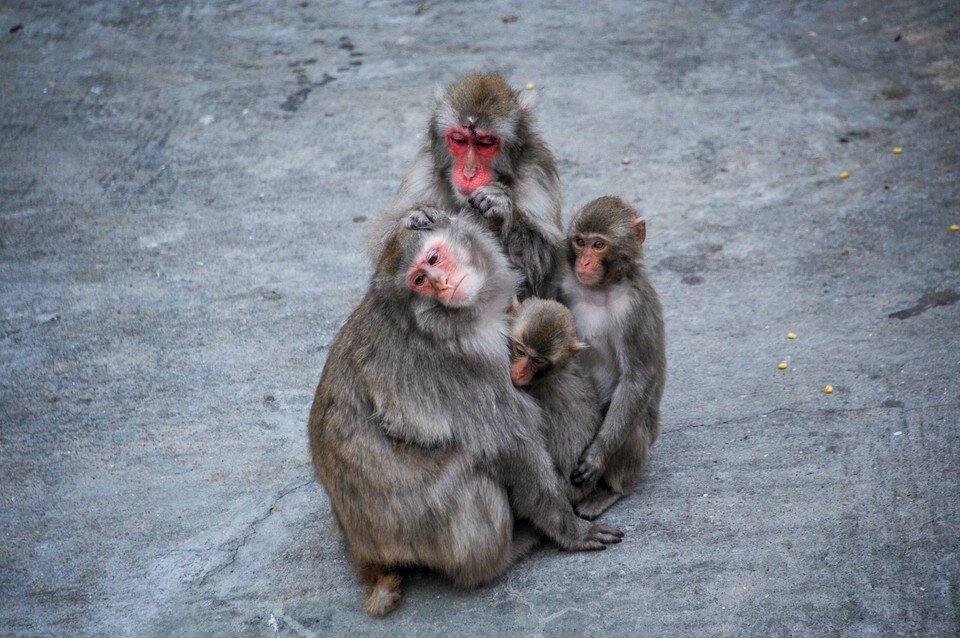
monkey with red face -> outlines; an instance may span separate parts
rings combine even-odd
[[[437,98],[429,123],[424,143],[403,180],[391,208],[379,217],[371,237],[371,252],[378,254],[386,237],[406,219],[408,211],[419,206],[433,206],[459,215],[463,211],[483,218],[496,235],[510,262],[523,276],[516,292],[521,299],[528,296],[553,297],[556,291],[556,275],[562,262],[561,194],[554,159],[546,145],[533,129],[527,101],[522,93],[511,88],[501,76],[492,73],[466,76]]]
[[[542,415],[536,404],[511,384],[507,313],[517,280],[493,235],[468,215],[452,219],[435,209],[418,210],[386,239],[367,294],[333,341],[315,397],[308,425],[311,454],[317,477],[325,488],[351,558],[369,588],[365,608],[373,615],[384,615],[399,602],[399,568],[420,566],[434,569],[467,587],[495,579],[533,546],[541,533],[568,550],[599,550],[623,537],[615,528],[576,517],[567,497],[566,478],[556,471],[537,426]],[[428,229],[412,230],[420,224],[424,217],[431,221]]]
[[[596,384],[603,408],[603,423],[590,445],[584,450],[571,477],[574,484],[589,485],[599,481],[596,489],[577,508],[577,514],[589,519],[595,518],[622,497],[630,493],[646,464],[650,450],[660,431],[660,404],[666,376],[665,334],[661,304],[642,267],[642,245],[646,236],[646,224],[634,207],[618,197],[601,197],[589,203],[575,214],[568,233],[568,269],[563,281],[562,298],[571,310],[579,333],[590,347],[578,356]]]

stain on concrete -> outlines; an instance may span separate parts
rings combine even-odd
[[[890,314],[887,317],[902,320],[919,315],[931,308],[952,305],[960,299],[960,293],[951,288],[941,290],[928,293],[922,296],[915,305]]]

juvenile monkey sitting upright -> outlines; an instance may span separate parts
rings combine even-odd
[[[535,399],[542,409],[541,433],[554,464],[564,477],[569,479],[581,454],[592,441],[601,424],[601,413],[599,396],[589,376],[574,359],[575,355],[587,346],[578,340],[573,317],[569,309],[556,301],[530,298],[515,308],[515,316],[511,334],[511,376],[513,383]],[[568,484],[570,501],[574,504],[582,500],[592,486]]]
[[[650,450],[660,431],[660,404],[666,376],[665,335],[661,304],[642,267],[642,247],[646,234],[646,224],[634,207],[619,197],[605,196],[592,201],[575,214],[568,233],[568,270],[563,279],[562,298],[572,311],[579,333],[589,346],[579,357],[599,390],[604,415],[603,422],[593,441],[584,451],[571,478],[573,484],[590,485],[602,478],[595,491],[577,506],[577,513],[584,518],[595,518],[621,498],[631,492],[645,467]]]

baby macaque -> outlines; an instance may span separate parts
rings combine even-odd
[[[578,339],[572,314],[566,307],[556,301],[530,298],[515,307],[515,317],[511,337],[511,376],[514,385],[522,389],[539,403],[542,411],[541,430],[548,451],[555,465],[564,477],[569,477],[576,468],[579,457],[593,439],[602,422],[599,397],[590,378],[573,357],[586,346]],[[573,504],[582,500],[592,486],[568,484],[569,496]]]

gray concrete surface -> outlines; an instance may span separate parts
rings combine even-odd
[[[586,11],[580,3],[526,2],[336,3],[242,2],[2,2],[0,8],[0,634],[6,636],[582,636],[955,636],[960,626],[960,234],[947,231],[960,220],[960,12],[955,1],[606,2]],[[597,194],[620,193],[636,201],[649,219],[647,259],[668,314],[670,376],[664,405],[665,429],[643,488],[607,516],[629,533],[625,543],[600,554],[566,554],[545,548],[493,586],[464,593],[427,574],[412,577],[398,612],[377,622],[365,616],[322,490],[311,479],[305,436],[307,412],[331,339],[364,290],[369,270],[359,246],[369,218],[388,202],[417,146],[434,86],[478,69],[498,69],[518,84],[537,84],[539,125],[559,159],[568,212]]]

